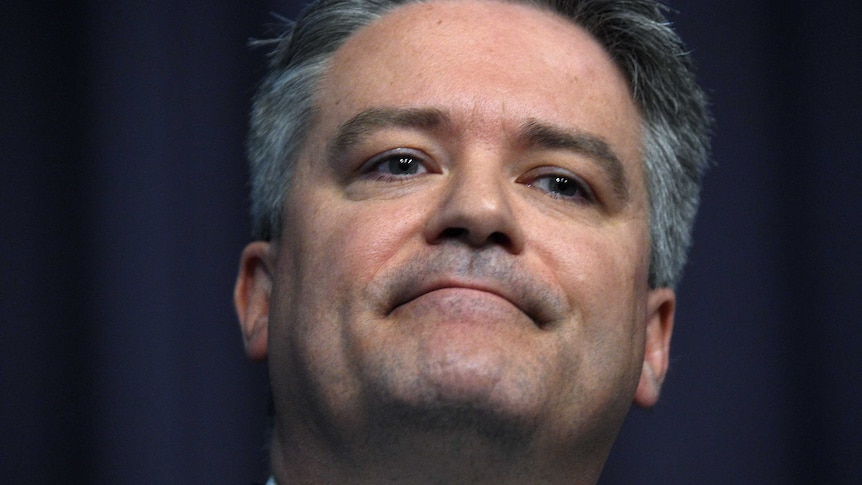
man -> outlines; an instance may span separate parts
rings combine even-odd
[[[330,0],[312,4],[289,32],[275,42],[271,71],[257,95],[251,123],[252,213],[257,239],[244,250],[234,298],[249,356],[269,360],[275,415],[271,454],[274,483],[595,483],[631,403],[649,407],[656,402],[666,370],[675,306],[674,289],[682,270],[707,152],[708,115],[682,46],[651,0],[544,1],[440,0],[417,2],[384,0]]]

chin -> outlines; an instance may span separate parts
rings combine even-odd
[[[403,443],[404,439],[424,441],[430,443],[445,441],[451,444],[467,444],[511,450],[524,447],[531,443],[537,428],[535,415],[514,412],[511,407],[479,395],[463,393],[457,396],[439,397],[433,399],[380,401],[373,407],[372,426],[377,439],[394,444]]]
[[[397,377],[392,375],[377,382],[378,386],[369,394],[376,396],[372,409],[373,430],[405,436],[415,432],[433,439],[438,433],[440,437],[457,436],[502,444],[528,443],[535,431],[546,391],[535,386],[542,381],[530,377],[529,370],[516,365],[512,357],[499,349],[478,348],[462,344],[450,345],[436,354],[425,347],[415,373],[401,371]]]

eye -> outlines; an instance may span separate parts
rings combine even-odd
[[[391,178],[404,178],[410,176],[428,173],[427,163],[422,155],[414,150],[402,149],[396,149],[385,152],[370,159],[365,165],[365,173],[371,176],[376,176],[382,179]]]
[[[551,197],[575,201],[580,200],[590,202],[594,201],[594,196],[588,185],[578,177],[571,175],[553,173],[541,174],[525,185],[533,187],[548,193]]]

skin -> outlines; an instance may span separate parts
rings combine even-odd
[[[595,39],[566,19],[527,6],[480,1],[441,1],[401,7],[351,37],[337,53],[317,96],[317,114],[284,206],[284,235],[279,241],[252,243],[244,250],[234,298],[250,357],[269,360],[277,416],[272,449],[273,471],[279,483],[595,483],[631,402],[648,407],[656,401],[666,369],[675,302],[673,290],[647,286],[649,243],[639,114],[624,78]]]

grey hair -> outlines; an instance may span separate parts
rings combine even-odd
[[[589,32],[602,44],[629,82],[633,97],[643,117],[643,153],[649,202],[649,220],[651,244],[649,282],[650,287],[675,287],[681,277],[687,256],[695,216],[699,202],[700,182],[708,161],[711,120],[705,95],[695,80],[692,62],[681,41],[662,14],[665,7],[653,0],[509,0],[549,10],[568,18]],[[316,90],[332,56],[351,35],[397,7],[423,0],[319,0],[308,5],[295,24],[289,24],[278,38],[257,43],[272,45],[270,68],[255,97],[251,116],[248,149],[251,172],[251,214],[254,237],[266,240],[281,237],[283,202],[290,185],[294,163],[306,139],[314,110]]]

